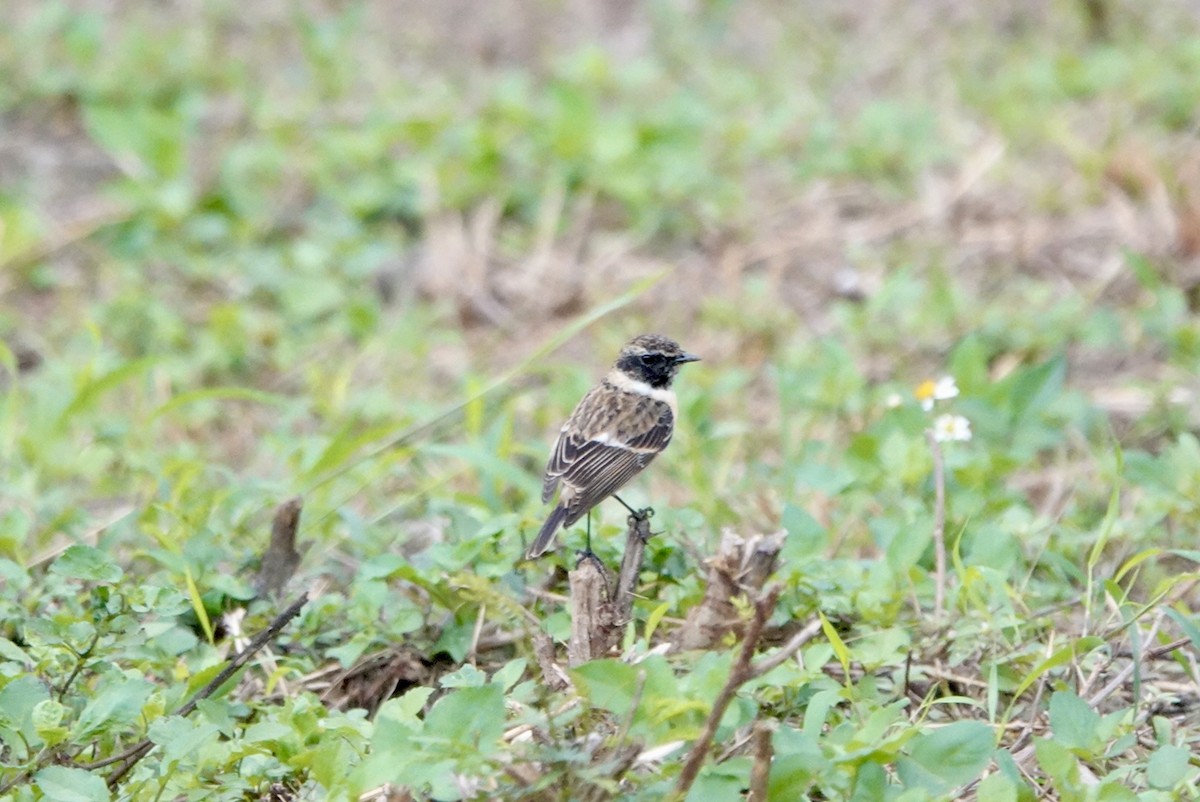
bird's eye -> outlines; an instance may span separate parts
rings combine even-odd
[[[639,356],[639,361],[641,365],[646,366],[653,364],[654,360],[652,354],[643,354]]]

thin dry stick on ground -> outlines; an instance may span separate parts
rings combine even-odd
[[[259,651],[275,638],[287,623],[299,613],[308,600],[308,594],[304,593],[283,611],[241,651],[232,658],[227,666],[172,715],[186,716],[193,712],[199,702],[209,697],[249,661]],[[82,768],[92,769],[115,763],[121,764],[105,780],[110,790],[116,787],[127,772],[153,748],[153,742],[146,738],[121,754]]]
[[[819,631],[819,626],[807,626],[773,654],[754,663],[753,658],[765,626],[776,606],[782,589],[776,584],[767,589],[754,603],[754,614],[746,629],[739,655],[724,686],[715,700],[700,735],[693,745],[676,784],[675,795],[676,799],[684,799],[695,781],[710,749],[720,722],[740,687],[751,680],[761,677],[790,658]]]

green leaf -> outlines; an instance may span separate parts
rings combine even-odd
[[[521,678],[524,674],[525,669],[527,665],[527,660],[521,656],[510,661],[492,674],[491,682],[499,686],[507,693]]]
[[[644,637],[647,643],[650,643],[654,633],[663,616],[671,609],[671,602],[664,602],[655,608],[647,617],[644,627]]]
[[[1200,649],[1200,626],[1173,608],[1166,606],[1165,611],[1166,615],[1176,622],[1180,627],[1183,633],[1191,642],[1194,648]]]
[[[976,797],[977,802],[1018,802],[1018,788],[1007,776],[997,773],[989,776],[982,781],[977,788]]]
[[[68,727],[60,726],[70,709],[56,700],[50,699],[43,699],[34,708],[31,714],[31,720],[34,728],[40,738],[48,745],[53,746],[64,741],[69,734]]]
[[[781,517],[781,525],[787,532],[785,544],[785,558],[789,560],[801,560],[807,558],[819,558],[828,544],[829,536],[828,530],[819,523],[816,519],[800,506],[789,503],[784,505]]]
[[[33,780],[46,799],[52,802],[104,802],[112,798],[102,777],[82,769],[59,766],[51,766],[38,771]]]
[[[1016,371],[1009,381],[1009,396],[1011,400],[1012,419],[1013,425],[1019,425],[1044,410],[1055,397],[1059,395],[1066,375],[1066,361],[1064,355],[1060,354],[1044,363]]]
[[[720,763],[709,763],[702,768],[696,782],[690,790],[686,798],[690,802],[705,802],[709,800],[726,800],[739,798],[748,781],[751,768],[751,760],[747,757],[736,757]]]
[[[1190,769],[1191,751],[1172,744],[1166,744],[1157,749],[1150,757],[1147,764],[1146,772],[1147,780],[1152,787],[1163,790],[1172,790],[1188,776]]]
[[[4,740],[10,749],[21,759],[26,758],[25,749],[26,741],[31,741],[37,744],[37,736],[33,721],[33,712],[40,703],[49,699],[49,694],[45,686],[32,676],[26,675],[11,681],[0,690],[0,733],[6,729],[16,730],[25,737],[10,739],[6,735]]]
[[[246,728],[243,735],[245,742],[250,743],[275,741],[280,742],[285,741],[297,732],[293,727],[278,721],[259,721]]]
[[[163,178],[174,176],[182,170],[192,127],[185,106],[178,104],[154,104],[136,101],[114,102],[93,100],[82,105],[82,119],[93,140],[111,154],[118,163],[133,165],[132,171],[140,176]]]
[[[844,698],[844,689],[825,689],[817,692],[810,698],[804,713],[803,732],[811,737],[817,737],[822,731],[830,710]]]
[[[1090,551],[1087,564],[1090,585],[1092,574],[1114,529],[1115,525],[1120,513],[1120,502],[1122,485],[1121,481],[1115,481],[1111,490],[1108,506],[1097,537]],[[1122,450],[1118,443],[1114,447],[1117,477],[1122,477],[1124,472],[1124,459]]]
[[[1039,765],[1054,781],[1054,788],[1062,794],[1066,794],[1080,790],[1079,768],[1077,759],[1067,748],[1053,740],[1046,738],[1036,738],[1034,744],[1036,757]]]
[[[995,722],[999,701],[999,667],[997,662],[992,662],[988,664],[987,678],[986,701],[986,708],[989,721]]]
[[[85,741],[104,732],[114,725],[120,727],[128,726],[138,719],[144,705],[154,689],[153,685],[145,680],[133,678],[125,678],[113,684],[104,685],[83,710],[73,728],[73,735],[76,740]]]
[[[154,358],[144,358],[124,363],[110,372],[86,383],[78,392],[70,404],[61,414],[54,427],[62,431],[70,422],[72,417],[87,410],[97,403],[100,397],[141,373],[147,371],[158,361]]]
[[[326,473],[343,467],[349,459],[372,444],[384,438],[395,429],[393,424],[377,424],[364,430],[360,425],[347,425],[330,440],[323,451],[303,473],[302,480],[312,480]]]
[[[1128,787],[1119,781],[1108,781],[1095,788],[1094,793],[1090,798],[1098,802],[1138,802],[1146,797],[1141,797]]]
[[[162,748],[162,758],[165,765],[170,766],[187,756],[192,755],[208,742],[213,741],[219,736],[220,730],[216,724],[177,716],[169,716],[157,720],[151,724],[148,733],[150,740]]]
[[[1038,663],[1029,674],[1023,678],[1012,695],[1014,702],[1044,674],[1053,669],[1070,663],[1076,656],[1085,654],[1106,644],[1103,640],[1094,636],[1088,636],[1059,649]]]
[[[1100,746],[1097,742],[1097,730],[1100,724],[1100,715],[1082,699],[1071,691],[1060,691],[1053,694],[1049,703],[1049,717],[1054,739],[1064,747],[1092,752]]]
[[[192,574],[190,567],[185,569],[185,582],[192,609],[204,632],[207,640],[210,644],[214,642],[214,631],[201,594]]]
[[[291,764],[299,768],[310,768],[311,778],[326,789],[331,789],[337,786],[345,787],[347,776],[359,763],[356,751],[350,744],[340,740],[324,739],[315,747],[306,745],[305,749],[292,760]]]
[[[1124,561],[1112,578],[1115,582],[1120,583],[1127,573],[1148,559],[1156,557],[1165,551],[1160,548],[1147,548],[1128,558]]]
[[[387,701],[382,705],[376,715],[372,742],[377,750],[383,745],[393,742],[406,742],[412,733],[422,730],[424,724],[419,715],[435,688],[418,686],[410,689],[401,696]]]
[[[433,705],[425,719],[425,734],[467,745],[485,755],[491,754],[498,746],[505,727],[506,717],[503,690],[499,685],[490,684],[480,687],[462,688],[445,695]]]
[[[230,700],[223,698],[197,700],[196,709],[207,720],[218,727],[224,736],[229,737],[233,735],[237,724],[234,712],[234,705]],[[144,710],[152,720],[163,716],[164,709],[161,694],[155,694],[148,702]]]
[[[571,673],[578,689],[593,705],[619,715],[626,713],[631,703],[637,682],[637,668],[617,660],[593,660],[574,669]]]
[[[848,682],[851,674],[850,668],[851,658],[849,651],[844,643],[832,625],[824,615],[818,610],[822,630],[834,651],[841,665]]]
[[[1023,785],[1024,776],[1021,770],[1017,765],[1011,753],[1005,749],[997,749],[994,754],[994,758],[999,774],[1007,778],[1018,790],[1018,796],[1023,799],[1025,791],[1029,790]]]
[[[191,404],[207,401],[247,401],[254,402],[267,406],[284,406],[287,399],[278,395],[246,387],[210,387],[183,392],[175,395],[168,401],[153,411],[149,417],[149,422]]]
[[[23,665],[27,665],[33,661],[28,654],[10,639],[0,637],[0,657]]]
[[[114,584],[122,578],[124,572],[106,553],[92,546],[77,544],[69,547],[50,567],[51,572],[64,577],[108,584]]]
[[[888,627],[870,630],[855,643],[855,657],[867,670],[872,671],[882,666],[893,665],[904,660],[907,649],[911,643],[912,637],[910,629],[902,627]]]
[[[460,669],[441,678],[440,683],[443,688],[468,687],[480,687],[486,684],[488,679],[485,673],[472,664],[468,663],[463,665]]]
[[[850,798],[850,802],[874,802],[888,798],[888,780],[886,772],[880,764],[873,761],[860,763],[855,774],[853,794]]]
[[[995,736],[992,728],[983,722],[973,721],[959,721],[920,735],[909,742],[906,756],[897,761],[897,771],[906,786],[922,788],[935,793],[945,793],[976,778],[990,762],[995,746]]]
[[[829,761],[823,753],[815,736],[789,728],[781,727],[774,736],[775,756],[770,765],[768,799],[800,799],[818,777],[829,768]]]
[[[990,382],[988,361],[991,355],[981,336],[977,334],[969,334],[961,340],[951,353],[948,362],[948,373],[954,377],[957,384],[966,396],[982,391]]]
[[[0,340],[0,367],[3,367],[10,377],[16,377],[18,374],[18,361],[16,356],[6,343]],[[5,261],[5,248],[0,248],[0,262]],[[0,246],[7,244],[0,238]],[[4,221],[0,219],[0,225]]]

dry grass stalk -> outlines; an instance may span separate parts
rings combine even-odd
[[[935,600],[934,619],[940,623],[944,618],[946,575],[946,552],[944,531],[945,525],[945,479],[944,462],[941,448],[932,429],[924,432],[932,454],[934,467],[935,503],[935,517],[933,535],[935,550]]]

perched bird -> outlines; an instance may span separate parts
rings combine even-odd
[[[677,413],[676,395],[670,386],[681,364],[700,360],[698,356],[686,352],[674,341],[661,335],[645,334],[634,338],[625,346],[605,378],[583,397],[561,430],[547,466],[543,484],[542,502],[549,502],[561,484],[559,499],[527,553],[528,560],[548,552],[559,527],[572,525],[603,499],[614,494],[667,446],[671,438]]]

